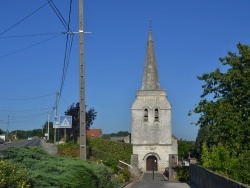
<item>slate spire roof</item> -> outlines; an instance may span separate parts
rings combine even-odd
[[[154,46],[152,36],[152,30],[150,29],[149,31],[147,44],[146,57],[144,71],[142,85],[141,90],[160,90],[160,85],[158,76],[158,72],[157,68],[155,55],[154,50]]]

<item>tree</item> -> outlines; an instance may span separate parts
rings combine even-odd
[[[249,154],[250,156],[250,151],[244,151],[236,156],[235,152],[230,152],[229,148],[224,147],[222,143],[218,143],[216,147],[215,144],[212,148],[208,149],[206,144],[205,141],[202,145],[201,162],[202,166],[211,170],[215,172],[223,175],[235,180],[236,181],[246,184],[250,185],[250,175],[249,171],[250,165],[250,161]]]
[[[202,86],[203,90],[203,94],[201,96],[201,100],[192,112],[200,115],[196,125],[200,126],[200,128],[196,142],[198,148],[201,148],[201,143],[206,142],[210,148],[220,142],[221,143],[228,148],[235,151],[239,154],[244,150],[250,150],[250,144],[250,91],[250,47],[239,43],[237,46],[239,54],[228,52],[228,56],[224,58],[220,58],[221,63],[229,69],[224,73],[217,69],[213,72],[204,74],[197,79],[204,81],[206,83]]]
[[[180,159],[184,158],[182,159],[188,159],[189,155],[189,151],[192,156],[196,155],[194,154],[194,150],[195,142],[193,141],[188,141],[180,139],[179,141],[178,139],[178,158]]]
[[[79,136],[80,122],[79,115],[80,109],[80,105],[78,101],[78,103],[74,103],[69,107],[65,113],[65,115],[71,115],[72,117],[72,128],[70,129],[65,129],[67,130],[66,133],[68,138],[73,139],[76,143]],[[85,114],[86,119],[86,130],[88,130],[93,123],[96,118],[97,114],[97,113],[94,108],[90,108]],[[60,130],[61,134],[62,136],[63,134],[63,130]]]

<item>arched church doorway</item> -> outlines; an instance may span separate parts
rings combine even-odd
[[[147,157],[146,162],[146,171],[158,171],[158,167],[157,158],[155,156],[151,155],[152,156]]]

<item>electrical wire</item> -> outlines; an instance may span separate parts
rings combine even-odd
[[[64,59],[63,69],[62,74],[60,88],[59,93],[60,95],[59,94],[58,104],[60,100],[60,98],[61,98],[64,85],[66,77],[68,65],[69,63],[72,46],[74,34],[70,32],[70,26],[71,14],[72,0],[70,2],[70,6],[68,19],[67,30],[68,31],[67,34],[66,44],[65,48]]]
[[[56,94],[54,93],[50,93],[52,94],[48,94],[41,96],[29,98],[25,98],[21,99],[20,98],[18,99],[16,98],[17,99],[5,98],[0,98],[0,100],[32,100],[40,98],[42,98]]]
[[[64,34],[67,32],[59,32],[55,33],[51,33],[37,34],[30,34],[24,35],[14,36],[10,36],[0,37],[0,39],[16,38],[31,37],[40,36],[51,35],[60,34]]]
[[[0,56],[0,60],[1,59],[14,54],[28,49],[41,44],[51,40],[58,37],[59,36],[61,36],[61,33],[60,35],[54,36],[45,40],[42,41],[34,44],[30,46],[23,48],[7,54]]]
[[[72,33],[72,32],[68,27],[67,23],[60,12],[56,6],[53,2],[52,0],[48,0],[48,2],[55,13],[65,28],[66,29]],[[70,7],[72,2],[71,0]]]
[[[44,108],[38,108],[36,109],[22,110],[6,110],[0,109],[0,111],[4,112],[8,112],[13,113],[11,112],[16,113],[20,113],[32,111],[32,112],[37,111],[41,111],[42,110],[43,112]],[[49,107],[47,108],[52,108],[53,110],[53,107]]]
[[[50,2],[48,2],[44,4],[40,7],[25,17],[19,21],[18,22],[7,29],[0,33],[0,36],[7,32],[22,22],[31,16],[35,13],[37,12],[48,4]]]

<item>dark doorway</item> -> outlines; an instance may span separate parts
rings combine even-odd
[[[154,171],[152,170],[157,171],[158,171],[158,169],[157,158],[154,156],[149,156],[146,160],[146,171]]]

